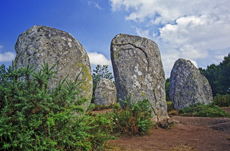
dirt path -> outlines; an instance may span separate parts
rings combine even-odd
[[[176,117],[171,117],[176,120],[180,122],[172,128],[167,130],[161,128],[157,129],[152,129],[152,133],[148,136],[133,136],[120,138],[117,140],[112,140],[109,142],[121,148],[124,148],[124,150],[147,150],[166,151],[173,147],[180,146],[187,146],[186,150],[209,151],[230,151],[230,131],[219,131],[209,127],[214,125],[211,124],[202,124],[205,123],[213,123],[218,124],[218,121],[223,123],[225,121],[230,121],[230,119],[226,120],[227,119],[211,119],[201,118],[201,120],[197,120],[200,118],[186,117],[174,116]]]
[[[230,107],[222,107],[223,110],[230,114]]]
[[[156,129],[151,129],[150,135],[146,136],[131,136],[121,137],[117,140],[109,140],[108,143],[111,146],[116,146],[112,150],[118,150],[151,151],[167,151],[169,150],[174,151],[178,150],[185,151],[230,151],[230,118],[221,118],[199,117],[189,117],[173,116],[172,118],[178,122],[174,127],[168,130],[160,128]],[[227,107],[222,109],[226,110],[225,111],[230,113],[230,107]]]

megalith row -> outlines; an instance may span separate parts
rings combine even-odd
[[[95,105],[107,105],[114,104],[119,99],[124,100],[130,96],[132,101],[148,99],[154,110],[154,120],[159,121],[168,117],[167,112],[165,85],[165,75],[161,59],[161,55],[157,44],[151,40],[146,38],[124,34],[118,34],[112,40],[110,49],[114,75],[115,79],[115,85],[109,79],[101,79],[97,86],[95,93]],[[90,103],[92,97],[93,85],[89,58],[85,50],[78,40],[68,33],[57,29],[45,26],[40,26],[36,25],[26,31],[19,36],[15,45],[16,54],[15,63],[15,68],[25,67],[29,64],[34,64],[36,69],[40,69],[44,61],[50,65],[57,64],[54,70],[58,71],[55,79],[52,79],[49,84],[49,88],[52,89],[58,85],[58,81],[69,75],[67,79],[69,81],[74,81],[77,75],[81,72],[79,79],[81,82],[80,88],[82,91],[80,95],[89,100],[84,104],[84,108],[87,109]],[[171,74],[170,96],[176,109],[180,109],[197,103],[201,103],[208,104],[212,99],[212,92],[209,84],[206,78],[200,74],[198,69],[188,60],[180,59],[174,64]],[[123,106],[123,102],[121,100],[119,105]]]

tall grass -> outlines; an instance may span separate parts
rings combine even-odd
[[[151,121],[153,114],[153,110],[151,107],[151,105],[147,99],[145,99],[142,101],[137,101],[137,103],[136,103],[131,100],[130,99],[131,95],[130,97],[124,100],[120,100],[124,102],[122,109],[120,106],[115,106],[113,109],[112,117],[113,125],[113,131],[116,132],[130,134],[143,134],[147,133],[149,129],[153,126],[153,122]]]

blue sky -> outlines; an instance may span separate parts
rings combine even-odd
[[[212,63],[218,64],[230,51],[230,0],[196,0],[190,1],[184,0],[175,0],[171,1],[167,0],[64,0],[41,0],[37,1],[33,0],[0,0],[0,64],[10,65],[15,56],[14,46],[19,35],[34,25],[41,25],[48,26],[68,32],[80,42],[88,53],[93,69],[97,63],[110,65],[110,42],[116,34],[122,33],[142,36],[151,39],[157,43],[161,52],[162,60],[166,75],[168,77],[175,61],[180,58],[190,59],[196,66],[205,68]]]

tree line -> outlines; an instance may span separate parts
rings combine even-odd
[[[230,93],[230,54],[229,52],[228,56],[225,56],[223,61],[218,65],[212,64],[209,66],[207,66],[207,69],[205,69],[199,68],[201,74],[203,74],[208,80],[211,86],[213,93],[214,96],[218,95],[216,94],[224,95],[228,93]]]

